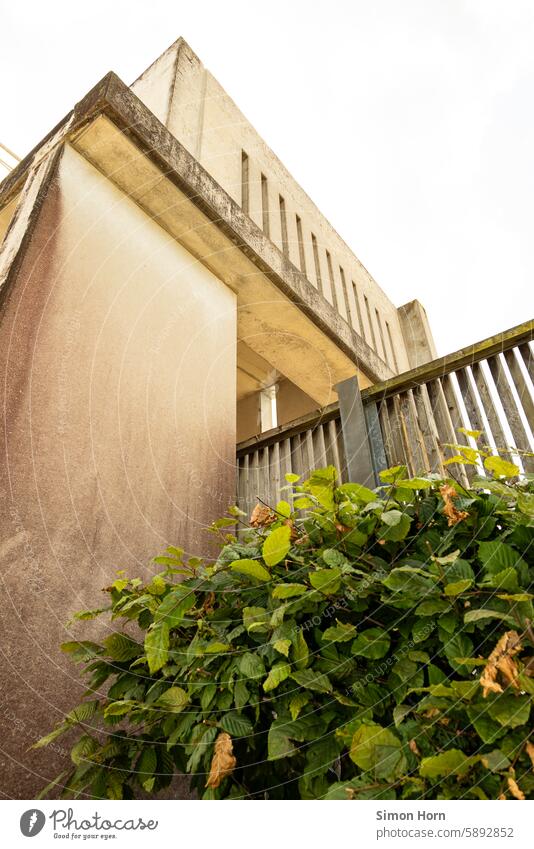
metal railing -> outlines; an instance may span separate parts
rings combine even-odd
[[[312,469],[331,464],[339,469],[343,480],[357,481],[371,485],[379,481],[378,474],[381,469],[403,463],[412,475],[430,472],[445,473],[444,460],[458,452],[446,446],[457,444],[472,448],[477,443],[463,431],[481,431],[478,443],[493,453],[512,460],[526,472],[534,472],[534,354],[530,344],[534,336],[534,322],[530,321],[510,330],[361,391],[355,377],[338,385],[339,402],[237,445],[238,482],[238,506],[249,513],[258,499],[272,506],[281,498],[287,472],[306,476]],[[469,466],[453,464],[448,468],[465,484],[484,471],[483,465]]]

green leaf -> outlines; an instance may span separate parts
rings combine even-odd
[[[328,510],[333,510],[335,505],[334,502],[334,489],[337,478],[337,471],[333,466],[329,466],[323,469],[315,470],[311,476],[303,485],[306,491],[309,491],[318,501],[320,505]]]
[[[522,492],[517,492],[517,506],[519,510],[530,518],[534,518],[534,493]]]
[[[268,632],[270,628],[269,621],[270,617],[268,612],[265,608],[257,607],[245,607],[243,610],[243,622],[248,633],[264,633]]]
[[[223,716],[219,722],[219,726],[229,733],[234,738],[247,737],[253,734],[254,728],[250,720],[245,716],[239,713],[233,711],[223,715]]]
[[[394,509],[383,513],[381,517],[383,526],[378,529],[377,534],[381,539],[392,541],[401,541],[406,537],[410,529],[411,523],[410,517],[406,514]]]
[[[427,601],[421,602],[415,610],[416,614],[423,616],[429,616],[444,612],[445,611],[450,609],[450,603],[441,599],[433,599]]]
[[[408,479],[396,481],[396,486],[401,488],[405,488],[413,490],[429,489],[433,486],[434,482],[430,479],[418,477]]]
[[[177,686],[172,686],[159,697],[154,705],[172,713],[180,713],[190,701],[189,697],[183,689]]]
[[[314,506],[314,502],[310,498],[306,497],[302,497],[294,500],[294,505],[295,509],[308,509]]]
[[[430,594],[437,589],[435,581],[429,574],[428,576],[420,569],[407,566],[394,568],[382,582],[384,586],[397,593],[415,597]]]
[[[323,641],[332,642],[345,642],[353,638],[356,632],[356,627],[348,623],[342,623],[336,620],[337,624],[328,628],[323,632],[322,639]]]
[[[99,701],[95,700],[93,701],[87,701],[80,704],[67,713],[66,720],[71,723],[83,723],[88,721],[94,717],[100,706]]]
[[[277,503],[276,508],[276,512],[279,516],[283,516],[285,518],[290,518],[291,514],[291,507],[287,501],[282,500]]]
[[[307,592],[307,588],[304,584],[296,583],[281,583],[273,590],[272,597],[279,599],[284,599],[301,595]]]
[[[287,663],[279,662],[274,664],[263,684],[263,688],[265,692],[269,692],[277,688],[282,682],[288,678],[291,672],[291,666]]]
[[[106,648],[106,653],[112,658],[117,661],[124,662],[138,656],[142,653],[142,648],[139,644],[129,637],[120,633],[113,633],[104,640],[103,644]]]
[[[458,432],[462,433],[476,440],[477,439],[481,436],[482,432],[483,431],[477,430],[470,430],[463,427],[459,427],[461,428],[458,428]]]
[[[273,647],[280,653],[287,657],[289,656],[289,651],[291,644],[291,640],[287,639],[280,639],[273,642]]]
[[[406,479],[407,477],[407,467],[403,465],[398,465],[379,472],[379,476],[384,483],[395,483],[399,480]]]
[[[184,614],[188,611],[195,605],[196,599],[194,592],[190,589],[185,587],[181,587],[173,590],[165,597],[155,612],[155,622],[160,622],[165,621],[170,629],[180,627],[184,618]]]
[[[285,480],[289,483],[295,483],[299,481],[300,480],[300,476],[296,474],[292,473],[286,473],[285,476]]]
[[[293,653],[296,669],[303,669],[308,665],[309,659],[309,649],[305,638],[300,628],[297,629],[292,638],[293,646]]]
[[[301,686],[314,691],[325,693],[330,693],[333,689],[332,685],[327,676],[312,669],[304,669],[302,670],[298,670],[292,673],[291,677]]]
[[[420,764],[419,771],[421,776],[426,778],[433,779],[443,776],[446,777],[453,775],[462,775],[466,773],[473,764],[473,759],[468,757],[460,749],[452,749],[437,755],[423,758]]]
[[[250,694],[245,684],[241,681],[236,681],[234,688],[234,701],[235,705],[238,710],[245,706],[249,702],[250,698]]]
[[[519,696],[505,694],[496,696],[488,705],[488,713],[490,717],[503,727],[515,728],[524,725],[528,722],[531,708],[531,699],[529,695]]]
[[[371,659],[378,659],[387,654],[390,646],[390,639],[386,631],[382,629],[373,627],[362,632],[358,635],[352,644],[351,653],[353,655],[365,657]]]
[[[153,776],[157,766],[157,755],[155,749],[152,747],[145,747],[142,751],[136,765],[136,772],[138,773],[140,782],[143,787],[147,792],[151,792],[154,782]]]
[[[258,580],[263,582],[271,580],[271,576],[268,570],[261,564],[258,561],[250,559],[234,560],[230,565],[231,571],[233,571]]]
[[[44,736],[35,742],[31,747],[33,749],[37,749],[42,748],[47,746],[56,739],[60,736],[65,733],[72,728],[72,725],[66,722],[64,722],[58,726],[48,734]]]
[[[519,468],[514,464],[497,456],[489,456],[484,461],[484,465],[487,470],[492,472],[495,476],[508,478],[517,476],[520,472]]]
[[[329,568],[325,569],[320,569],[309,573],[309,580],[313,587],[326,595],[330,595],[336,593],[340,586],[341,578],[341,570],[337,568]]]
[[[144,643],[145,652],[150,672],[154,673],[163,667],[167,661],[168,657],[169,643],[169,627],[164,621],[153,625],[147,632]]]
[[[262,658],[257,655],[247,651],[242,657],[239,664],[239,672],[248,679],[255,679],[262,678],[265,674],[265,667]]]
[[[291,716],[293,720],[297,719],[303,707],[310,701],[311,697],[310,693],[304,692],[299,692],[291,698],[289,707]]]
[[[262,550],[262,555],[265,562],[269,567],[275,566],[285,558],[290,549],[291,528],[286,524],[271,531],[265,540]]]
[[[514,567],[508,567],[500,571],[489,576],[481,585],[487,587],[514,592],[520,589],[518,581],[518,573]]]
[[[107,705],[104,710],[104,717],[106,718],[110,716],[121,716],[130,712],[133,708],[138,707],[138,702],[134,700],[117,700]]]
[[[457,633],[452,636],[444,645],[444,652],[451,666],[455,671],[464,672],[465,668],[462,663],[462,659],[471,657],[473,649],[473,645],[471,641],[465,634]]]
[[[510,766],[510,761],[500,749],[495,749],[488,753],[482,753],[481,758],[482,764],[488,769],[493,772],[497,772],[501,770],[507,770]]]
[[[365,504],[373,502],[377,500],[377,494],[370,489],[358,483],[345,483],[338,488],[338,492],[348,496],[352,499]]]
[[[74,764],[78,766],[88,760],[95,752],[99,747],[98,741],[89,735],[85,734],[80,737],[71,750],[71,759]]]
[[[344,554],[336,549],[327,549],[323,552],[322,557],[323,561],[330,567],[342,567],[348,563],[347,559]]]
[[[406,761],[402,753],[401,742],[390,730],[377,724],[363,724],[357,729],[352,738],[349,755],[352,761],[363,770],[371,772],[376,778],[393,778],[402,774],[406,767]]]
[[[464,617],[464,622],[467,624],[471,622],[476,622],[487,619],[498,619],[504,621],[513,626],[516,624],[513,617],[499,611],[495,611],[484,608],[483,609],[471,610],[466,613]]]
[[[295,747],[285,732],[283,728],[278,727],[273,723],[268,733],[268,761],[278,760],[283,758],[290,757],[296,753]]]
[[[498,540],[489,541],[481,542],[478,547],[478,556],[488,574],[496,574],[506,568],[513,567],[517,568],[519,564],[525,564],[518,552],[509,545]]]
[[[467,579],[447,584],[444,588],[444,594],[447,596],[455,596],[459,595],[467,590],[473,583],[472,579]]]
[[[103,652],[102,646],[96,643],[89,641],[70,641],[61,644],[60,648],[65,653],[72,655],[73,660],[82,662],[93,659]]]

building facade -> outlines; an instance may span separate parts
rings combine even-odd
[[[337,383],[356,374],[363,388],[436,356],[423,308],[416,302],[396,308],[183,40],[179,39],[130,88],[109,73],[0,184],[0,365],[3,390],[1,489],[5,507],[1,521],[2,585],[0,710],[3,732],[0,759],[4,795],[28,798],[60,771],[69,754],[64,750],[27,751],[29,746],[81,697],[78,671],[60,654],[59,643],[78,637],[77,625],[66,624],[76,609],[99,606],[100,592],[120,569],[144,576],[154,568],[149,559],[172,543],[207,557],[214,553],[203,529],[235,500],[235,443],[335,401]]]

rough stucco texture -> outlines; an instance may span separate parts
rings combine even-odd
[[[1,312],[0,365],[4,392],[1,485],[4,506],[0,536],[2,575],[0,718],[4,730],[0,748],[0,792],[9,797],[29,798],[70,761],[60,739],[54,749],[27,753],[28,746],[53,725],[81,694],[78,670],[60,654],[60,642],[87,636],[95,622],[66,627],[69,616],[79,608],[100,606],[101,592],[120,567],[144,577],[155,568],[149,559],[171,542],[199,553],[209,553],[208,536],[201,530],[233,501],[235,449],[235,372],[236,307],[234,294],[71,149],[66,148],[27,252]]]

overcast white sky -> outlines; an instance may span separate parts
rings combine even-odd
[[[110,69],[130,84],[178,35],[183,35],[397,305],[418,297],[426,307],[441,355],[533,317],[534,265],[534,3],[530,0],[336,0],[325,2],[191,0],[187,3],[168,0],[93,0],[89,3],[0,0],[0,140],[22,156]]]

